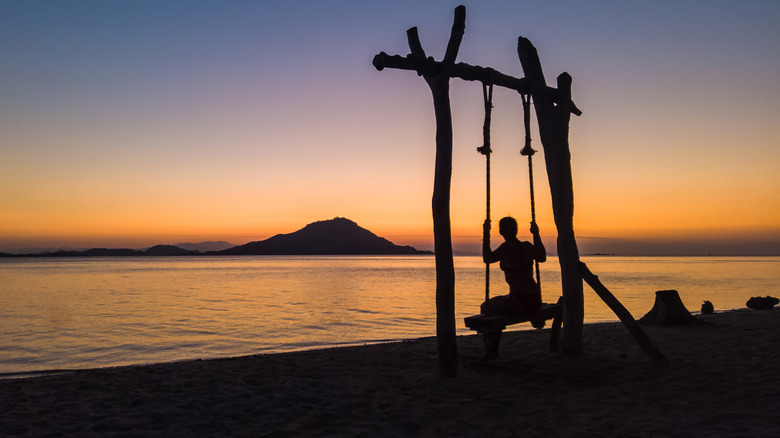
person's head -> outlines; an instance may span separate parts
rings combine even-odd
[[[515,219],[508,216],[503,218],[499,222],[499,234],[505,238],[514,237],[518,234],[518,225]]]

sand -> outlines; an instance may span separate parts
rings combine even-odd
[[[780,436],[780,311],[741,310],[696,317],[703,323],[690,327],[646,327],[647,334],[671,362],[667,365],[654,364],[634,343],[620,323],[585,325],[584,337],[585,355],[575,356],[547,352],[549,330],[506,332],[499,359],[481,363],[482,341],[476,336],[459,337],[460,376],[452,379],[438,378],[435,338],[428,338],[397,343],[257,356],[102,369],[31,378],[0,380],[0,436],[240,436],[267,437],[324,436],[497,436],[751,437]]]

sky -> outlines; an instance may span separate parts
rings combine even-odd
[[[294,231],[316,220],[345,217],[395,243],[429,250],[433,244],[431,210],[435,127],[431,95],[424,81],[413,72],[388,69],[379,72],[370,64],[376,53],[409,54],[405,30],[416,25],[426,54],[440,60],[445,52],[457,1],[340,1],[130,0],[0,1],[0,251],[11,252],[42,248],[145,247],[157,244],[219,240],[240,244]],[[570,135],[575,201],[575,229],[581,253],[599,252],[632,255],[780,255],[780,3],[776,1],[528,1],[467,2],[466,30],[457,61],[494,68],[506,74],[523,77],[516,51],[517,36],[528,37],[537,48],[549,84],[564,70],[573,76],[572,97],[584,114],[571,120]],[[480,83],[451,80],[454,145],[451,212],[454,244],[459,253],[478,249],[485,212],[484,158],[475,151],[482,143],[483,104]],[[521,99],[515,91],[496,88],[493,109],[492,217],[515,216],[521,224],[530,221],[527,164],[519,153],[523,140]],[[555,229],[542,152],[534,156],[537,220],[549,251],[555,253]],[[533,128],[534,148],[542,147]],[[530,237],[522,224],[520,238]]]

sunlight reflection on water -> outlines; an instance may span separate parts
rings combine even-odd
[[[421,337],[435,335],[435,264],[432,256],[388,257],[256,257],[26,258],[0,259],[0,372],[97,367],[250,354]],[[582,257],[589,267],[637,318],[652,308],[656,290],[677,289],[689,310],[697,311],[705,298],[713,302],[717,310],[741,308],[750,296],[778,294],[780,257]],[[470,333],[462,324],[462,318],[477,312],[484,295],[484,266],[478,257],[456,257],[456,314],[459,334]],[[560,278],[555,257],[542,266],[542,287],[545,302],[555,302],[560,294]],[[617,320],[609,309],[585,286],[586,322]],[[495,267],[491,276],[492,296],[508,291],[500,271]]]

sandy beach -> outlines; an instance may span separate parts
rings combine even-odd
[[[573,356],[547,352],[550,330],[506,332],[499,359],[483,363],[481,339],[473,335],[459,338],[460,376],[452,379],[438,378],[435,338],[428,338],[396,343],[279,354],[101,369],[29,378],[0,380],[0,429],[4,436],[248,436],[259,437],[332,436],[518,436],[735,437],[780,436],[780,402],[778,368],[780,361],[780,311],[739,310],[699,317],[697,326],[646,327],[647,334],[671,362],[667,366],[654,363],[635,344],[622,325],[615,323],[585,325],[585,355]]]

